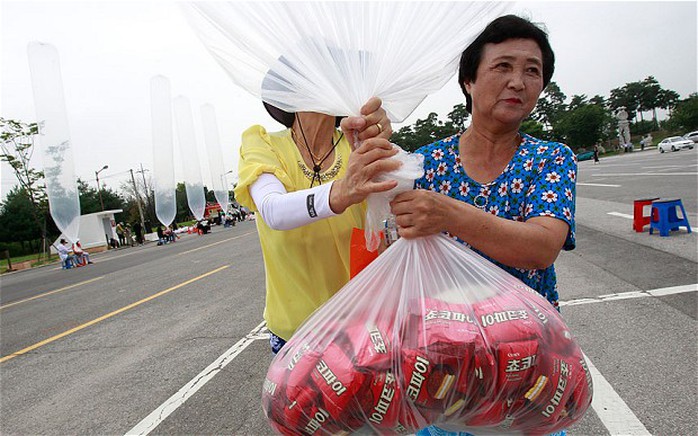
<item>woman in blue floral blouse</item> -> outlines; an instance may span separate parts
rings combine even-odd
[[[445,232],[455,237],[523,281],[544,296],[557,308],[558,296],[553,263],[562,249],[571,250],[575,245],[575,187],[577,164],[574,153],[564,144],[539,140],[519,131],[522,122],[533,110],[542,91],[550,81],[554,70],[554,55],[545,32],[527,20],[511,15],[495,19],[461,55],[459,81],[466,98],[466,108],[472,115],[472,122],[466,131],[425,146],[416,151],[425,156],[425,175],[415,183],[418,189],[398,195],[391,205],[401,237],[412,238]],[[431,426],[418,434],[448,434]]]

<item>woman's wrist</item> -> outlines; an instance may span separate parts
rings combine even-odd
[[[351,205],[347,199],[347,197],[344,191],[344,179],[338,179],[340,180],[335,180],[332,184],[329,197],[329,205],[331,210],[336,214],[341,214]]]

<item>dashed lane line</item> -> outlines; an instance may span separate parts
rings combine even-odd
[[[264,321],[225,352],[206,368],[156,409],[130,430],[125,435],[137,435],[144,436],[149,434],[173,412],[183,404],[226,366],[230,363],[255,340],[264,339],[269,337],[263,333],[267,326]]]
[[[589,183],[587,183],[577,182],[576,185],[579,186],[583,186],[602,187],[622,187],[622,185],[612,184]]]
[[[154,299],[194,282],[228,268],[230,265],[223,266],[193,278],[174,286],[133,303],[114,311],[101,316],[86,323],[80,325],[20,350],[0,358],[0,363],[3,363],[11,359],[24,354],[76,332],[93,325]]]
[[[592,176],[597,177],[624,177],[628,176],[632,177],[659,176],[663,177],[674,176],[694,176],[698,175],[698,172],[671,172],[667,173],[655,172],[642,172],[640,173],[607,173],[591,174]]]
[[[95,278],[87,280],[77,283],[61,288],[51,291],[46,292],[24,299],[3,305],[0,305],[0,310],[37,299],[67,290],[86,284],[102,279],[105,276],[100,276]]]

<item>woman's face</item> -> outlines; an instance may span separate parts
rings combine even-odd
[[[537,43],[529,39],[511,39],[497,44],[489,43],[484,46],[475,81],[465,83],[466,89],[472,98],[473,121],[491,121],[505,127],[518,129],[519,125],[532,111],[543,88],[543,74],[542,53]]]

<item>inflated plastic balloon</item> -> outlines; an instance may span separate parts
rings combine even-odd
[[[49,207],[52,218],[65,237],[74,243],[78,240],[80,217],[80,206],[75,174],[74,161],[67,114],[58,52],[53,45],[32,41],[28,46],[28,54],[37,120],[40,127],[39,141],[43,163]]]
[[[206,205],[197,146],[192,115],[191,106],[188,99],[183,96],[179,96],[174,99],[174,108],[181,158],[182,158],[188,206],[190,210],[197,220],[203,219]]]
[[[508,8],[510,3],[491,2],[191,2],[184,5],[186,17],[210,52],[236,83],[254,95],[273,105],[290,112],[312,111],[335,115],[358,115],[362,105],[372,96],[379,96],[392,122],[402,122],[427,95],[441,88],[455,73],[461,53],[488,23]]]
[[[151,110],[152,128],[154,181],[155,191],[155,206],[157,218],[166,227],[172,223],[176,215],[176,188],[174,170],[172,120],[172,109],[170,85],[169,79],[163,76],[154,76],[151,80]]]
[[[228,210],[229,198],[227,175],[223,162],[223,157],[220,144],[219,133],[214,105],[206,104],[201,107],[201,112],[204,135],[209,161],[209,169],[212,180],[212,185],[216,200],[224,212]]]

